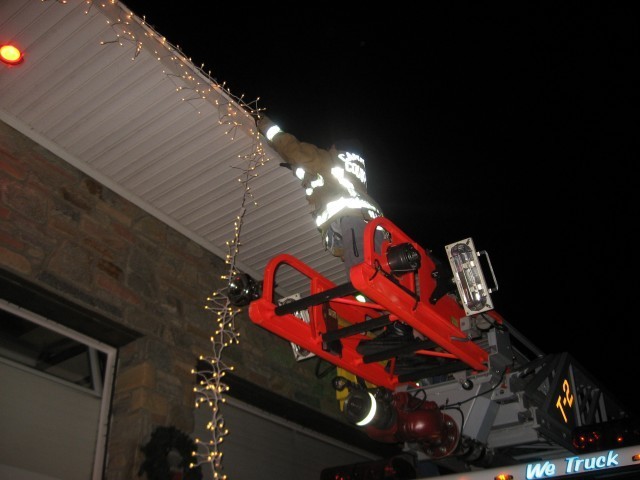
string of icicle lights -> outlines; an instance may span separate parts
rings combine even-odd
[[[204,308],[211,312],[215,318],[214,331],[210,338],[212,351],[199,357],[198,367],[191,372],[196,375],[197,384],[194,389],[196,408],[210,408],[211,416],[206,428],[210,435],[209,439],[195,439],[198,450],[192,453],[191,469],[209,463],[215,479],[227,480],[227,475],[223,473],[223,457],[222,444],[228,433],[221,407],[230,388],[223,380],[226,373],[235,369],[222,359],[225,349],[239,343],[239,334],[235,325],[235,317],[242,309],[231,305],[227,294],[231,280],[238,272],[236,263],[241,247],[240,236],[245,215],[251,205],[257,205],[251,192],[250,182],[258,176],[257,169],[268,161],[259,133],[254,127],[254,120],[262,110],[257,107],[259,98],[252,102],[244,102],[244,95],[237,97],[224,84],[220,84],[211,76],[211,72],[203,72],[204,64],[197,68],[181,51],[156,32],[145,20],[119,6],[117,0],[98,3],[93,0],[83,0],[84,14],[88,15],[93,7],[102,9],[110,29],[110,37],[101,41],[101,46],[115,45],[134,48],[131,60],[136,60],[144,48],[169,67],[163,72],[174,84],[181,100],[191,105],[199,113],[198,102],[210,102],[218,108],[218,124],[226,128],[225,134],[233,141],[238,130],[250,122],[254,140],[248,154],[239,155],[240,173],[237,179],[243,191],[238,213],[235,217],[233,239],[227,242],[226,273],[220,277],[223,287],[211,293]],[[76,3],[66,0],[56,0],[61,4]]]
[[[212,416],[206,428],[211,432],[211,438],[207,441],[196,439],[199,450],[196,454],[197,461],[193,466],[210,463],[213,471],[214,478],[226,479],[227,475],[223,474],[222,462],[223,454],[221,446],[228,432],[220,406],[226,401],[225,396],[230,387],[224,382],[224,376],[235,369],[223,360],[223,353],[226,348],[239,343],[239,333],[236,329],[235,318],[242,309],[231,305],[228,294],[231,279],[239,272],[236,268],[236,261],[240,252],[241,243],[240,238],[244,217],[250,204],[256,205],[250,190],[250,182],[258,176],[256,169],[265,164],[266,157],[256,132],[257,142],[253,151],[245,157],[245,166],[238,180],[244,189],[239,212],[234,222],[234,233],[233,240],[227,242],[228,252],[226,256],[227,273],[221,276],[223,287],[213,292],[207,299],[208,304],[204,307],[215,315],[216,323],[214,334],[210,337],[212,348],[211,354],[200,356],[199,368],[195,371],[199,384],[195,387],[196,397],[196,409],[204,405],[210,408]]]
[[[88,16],[95,9],[99,9],[105,15],[110,31],[100,42],[101,45],[118,45],[122,47],[133,47],[131,61],[136,60],[143,49],[167,67],[162,73],[173,82],[176,91],[180,94],[180,100],[192,106],[200,114],[198,105],[208,101],[223,110],[226,105],[226,112],[220,123],[232,127],[227,133],[233,133],[242,126],[247,116],[255,114],[259,111],[256,100],[247,103],[243,94],[239,96],[232,93],[226,82],[219,83],[212,75],[211,70],[205,71],[205,63],[197,67],[188,56],[178,46],[171,43],[148,23],[145,17],[140,18],[117,0],[108,0],[104,2],[98,2],[94,0],[83,0],[79,3],[68,0],[56,0],[56,3],[65,5],[69,8],[83,7],[83,13]],[[43,3],[47,3],[51,0],[39,0]]]

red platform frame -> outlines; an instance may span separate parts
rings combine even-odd
[[[351,326],[368,323],[373,319],[386,318],[390,321],[402,320],[433,343],[436,347],[417,351],[416,354],[437,356],[460,360],[471,369],[481,371],[487,370],[488,352],[466,337],[459,327],[461,318],[467,315],[454,296],[446,294],[433,303],[429,299],[437,285],[432,273],[436,270],[436,265],[426,251],[386,218],[380,217],[368,223],[365,230],[364,261],[351,269],[350,284],[338,286],[293,256],[284,253],[275,257],[266,265],[261,297],[250,304],[249,315],[252,322],[375,385],[394,390],[401,383],[394,371],[395,362],[366,362],[356,349],[361,340],[370,340],[365,330],[340,338],[340,352],[331,351],[323,335],[345,328],[344,321]],[[308,323],[285,307],[276,305],[275,292],[277,269],[285,263],[309,279],[311,296],[292,303],[301,311],[306,309],[310,315]],[[397,275],[391,274],[387,259],[387,252],[391,247],[408,243],[419,253],[421,262],[418,270]],[[381,228],[390,234],[390,240],[383,241],[380,251],[374,249],[374,235],[376,228]],[[333,310],[343,321],[341,327],[327,315],[327,309]],[[370,299],[369,303],[358,302],[354,296],[356,290]],[[502,318],[493,312],[485,312],[500,323]]]

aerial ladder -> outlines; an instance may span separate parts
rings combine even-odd
[[[628,421],[629,413],[567,352],[544,354],[494,309],[491,295],[498,287],[487,253],[477,251],[471,237],[445,246],[446,264],[427,251],[384,216],[368,222],[365,232],[363,262],[351,268],[348,282],[338,285],[296,258],[286,253],[276,256],[267,264],[260,284],[242,274],[232,281],[230,293],[238,304],[248,304],[250,321],[290,342],[302,359],[317,357],[339,368],[332,385],[341,396],[340,407],[349,422],[364,430],[375,441],[399,444],[418,461],[437,462],[452,471],[465,471],[623,446],[637,437],[637,425]],[[292,269],[307,280],[308,290],[287,296],[277,295],[277,275],[283,269]],[[374,233],[382,229],[385,239],[376,251]],[[483,271],[489,267],[494,285],[489,287]]]

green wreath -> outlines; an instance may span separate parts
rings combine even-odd
[[[168,457],[171,450],[176,452],[181,456],[179,466],[181,468],[184,480],[202,480],[202,474],[200,466],[194,468],[190,468],[192,453],[198,449],[195,442],[187,435],[176,428],[172,426],[170,427],[157,427],[152,434],[149,442],[140,448],[146,457],[139,470],[138,475],[139,476],[146,472],[148,480],[170,480],[171,471]]]

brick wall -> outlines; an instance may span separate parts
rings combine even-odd
[[[140,446],[146,443],[155,425],[174,426],[186,432],[193,430],[194,376],[190,373],[199,355],[210,352],[210,337],[213,331],[213,318],[204,308],[206,297],[220,285],[220,275],[226,272],[225,262],[0,121],[0,267],[73,303],[92,310],[141,334],[140,338],[120,348],[110,428],[106,478],[116,480],[135,479],[142,460]],[[238,318],[237,326],[241,334],[240,343],[225,350],[226,361],[235,367],[237,376],[333,417],[338,417],[337,406],[329,378],[317,379],[314,372],[315,362],[295,362],[289,343],[252,324],[243,313]]]

